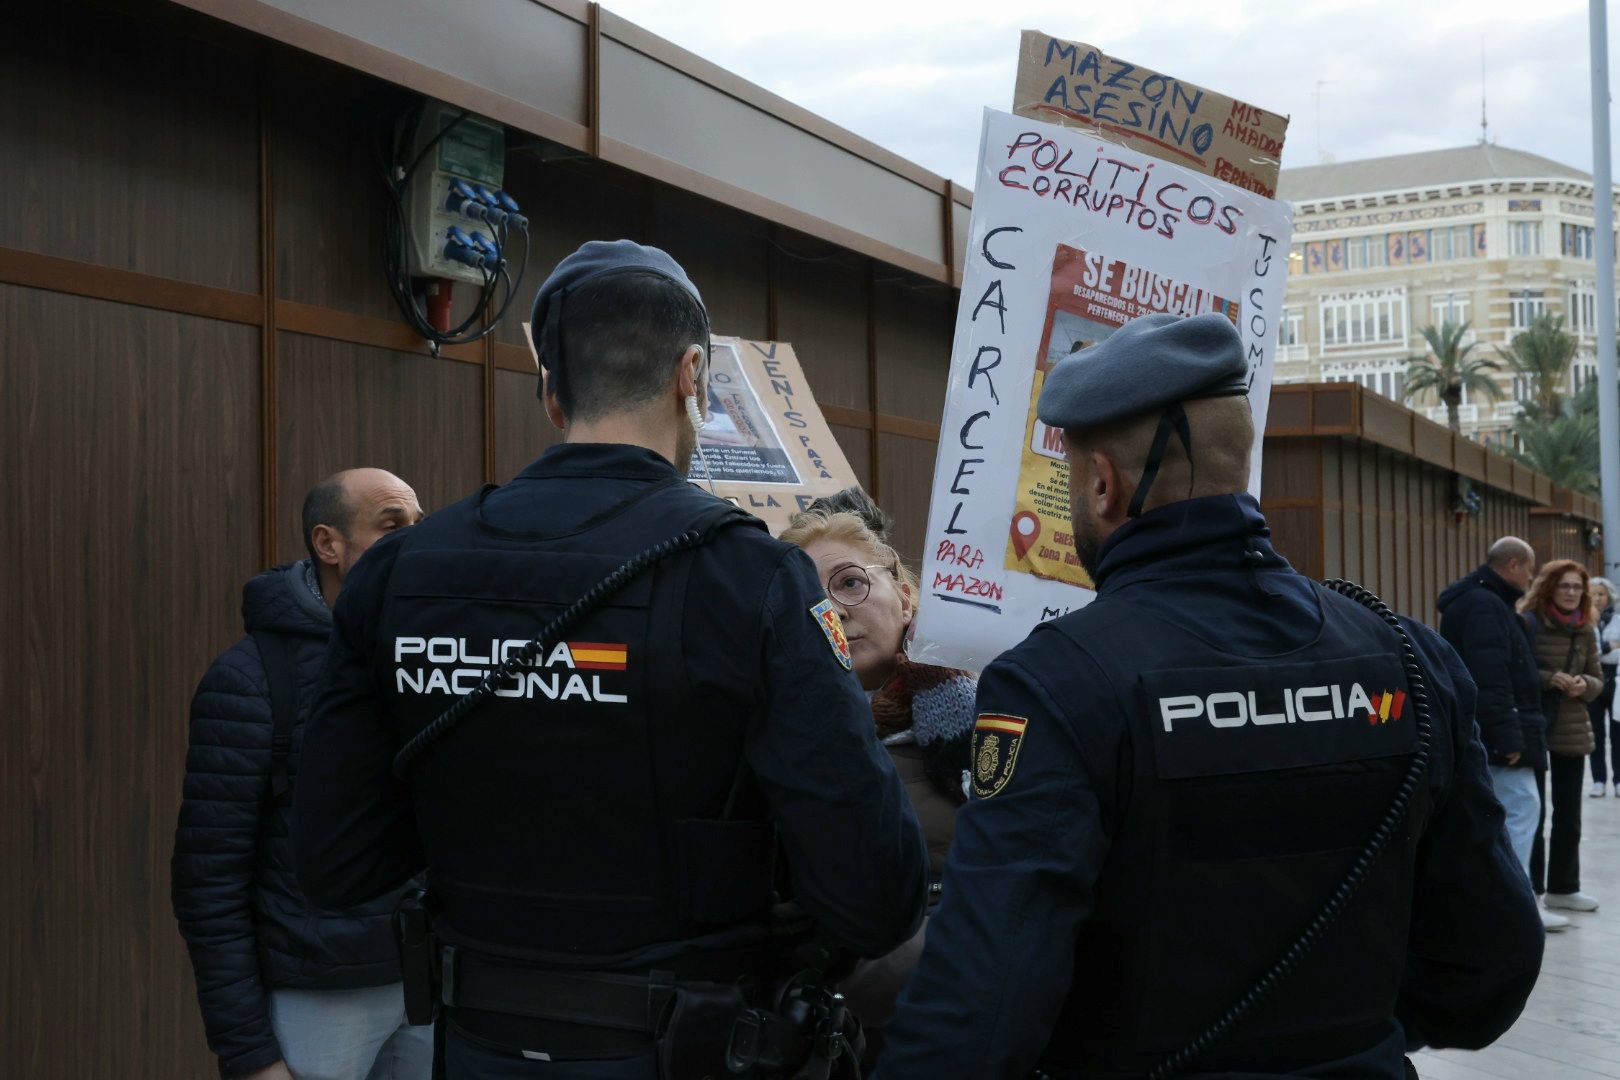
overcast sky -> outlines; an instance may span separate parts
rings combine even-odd
[[[1120,57],[1291,117],[1283,160],[1286,167],[1464,145],[1479,139],[1482,50],[1492,140],[1589,170],[1592,161],[1589,98],[1588,5],[1580,0],[1321,0],[1161,0],[1156,5],[885,0],[828,0],[791,4],[768,0],[608,0],[606,7],[669,40],[944,176],[972,186],[982,106],[1010,106],[1019,30],[1026,27],[1093,44]]]

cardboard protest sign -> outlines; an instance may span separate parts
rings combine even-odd
[[[711,470],[714,490],[767,522],[774,534],[782,531],[792,516],[816,498],[835,492],[858,482],[814,400],[791,344],[714,336],[708,370],[708,418],[699,440],[703,452],[691,461],[690,480],[707,488]]]
[[[1091,45],[1058,39],[1037,31],[1022,32],[1013,111],[1018,115],[1085,130],[1104,141],[1115,143],[1274,198],[1288,118],[1108,55]]]
[[[1092,584],[1073,549],[1062,433],[1044,428],[1034,413],[1046,372],[1060,359],[1106,337],[1131,318],[1150,313],[1220,313],[1237,326],[1249,360],[1250,404],[1257,433],[1264,430],[1291,231],[1290,207],[1079,131],[986,109],[979,168],[921,576],[922,593],[912,656],[923,662],[978,670],[1040,623],[1090,602]],[[1258,436],[1251,461],[1251,490],[1259,493],[1261,446]]]

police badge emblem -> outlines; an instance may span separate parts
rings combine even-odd
[[[973,753],[973,792],[977,798],[989,798],[1000,792],[1010,780],[1015,768],[1022,739],[1028,719],[1000,714],[980,714],[975,725]]]
[[[848,640],[843,629],[841,620],[831,600],[823,600],[809,608],[810,613],[822,630],[839,662],[847,670],[852,670],[852,660]]]

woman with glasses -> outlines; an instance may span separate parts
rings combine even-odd
[[[1580,911],[1596,911],[1599,901],[1579,890],[1579,847],[1586,756],[1595,748],[1586,704],[1600,695],[1603,685],[1595,614],[1587,570],[1574,560],[1556,560],[1545,565],[1519,605],[1531,634],[1544,697],[1551,780],[1551,831],[1545,850],[1539,827],[1531,857],[1531,879],[1537,893],[1545,893],[1546,908]],[[1544,818],[1547,804],[1546,774],[1538,770]]]
[[[891,755],[923,829],[931,864],[931,902],[938,902],[940,876],[954,833],[955,812],[966,800],[966,778],[970,760],[977,679],[968,672],[914,663],[905,654],[905,643],[915,614],[918,591],[915,576],[885,539],[888,518],[856,488],[817,502],[793,519],[780,538],[803,548],[816,564],[848,640],[854,672],[871,698],[876,732]],[[922,950],[923,932],[889,956],[863,965],[840,987],[867,1030],[869,1056],[881,1048],[881,1031]]]

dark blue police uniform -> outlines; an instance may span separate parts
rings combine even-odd
[[[306,737],[296,831],[300,881],[316,901],[336,907],[376,895],[427,868],[443,956],[434,962],[448,1016],[447,1057],[451,1077],[691,1075],[667,1059],[729,1035],[731,1019],[779,970],[771,943],[773,902],[788,891],[825,940],[867,957],[884,954],[915,931],[926,898],[927,862],[920,832],[826,612],[825,596],[809,558],[721,500],[695,487],[654,451],[627,445],[566,444],[552,448],[506,486],[487,489],[376,545],[353,570],[337,605],[324,694]],[[401,783],[390,768],[397,750],[590,587],[640,552],[688,530],[708,531],[708,542],[662,561],[588,614],[417,759]]]
[[[1261,979],[1338,889],[1390,806],[1419,748],[1418,720],[1398,634],[1375,612],[1298,574],[1275,551],[1254,498],[1240,493],[1179,501],[1130,517],[1098,549],[1095,602],[1038,629],[985,670],[979,686],[972,801],[961,811],[925,953],[890,1026],[880,1075],[895,1078],[1066,1076],[1142,1077],[1190,1043]],[[1402,620],[1428,687],[1429,759],[1404,816],[1355,893],[1290,974],[1195,1061],[1190,1076],[1402,1077],[1405,1051],[1422,1045],[1480,1047],[1500,1035],[1518,1015],[1538,975],[1543,939],[1533,895],[1508,846],[1473,721],[1474,686],[1452,650],[1425,626]]]

